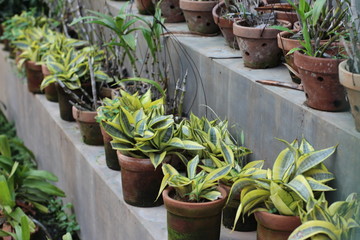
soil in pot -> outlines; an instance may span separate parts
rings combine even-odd
[[[185,20],[184,14],[180,8],[179,0],[162,0],[160,6],[161,11],[162,15],[165,19],[165,23],[173,23],[184,22]]]
[[[216,5],[215,6],[212,11],[213,18],[215,22],[219,27],[227,43],[230,47],[235,49],[239,49],[236,39],[235,35],[233,33],[233,24],[236,18],[226,18],[222,16],[221,15],[222,12],[225,6],[225,2],[221,2]]]
[[[257,240],[287,240],[290,235],[297,227],[301,225],[300,217],[294,216],[285,216],[274,214],[269,213],[264,211],[260,212],[255,212],[255,217],[258,223],[257,230]]]
[[[135,0],[135,4],[140,14],[147,15],[153,15],[155,12],[155,4],[151,1],[153,0]]]
[[[281,51],[277,45],[277,34],[281,31],[266,27],[267,28],[261,27],[249,27],[245,21],[236,21],[233,26],[233,30],[238,42],[240,50],[241,50],[245,66],[251,68],[258,69],[262,69],[274,67],[278,66],[280,64],[281,56]],[[290,23],[286,21],[277,20],[278,24],[283,25],[281,26],[290,27]]]
[[[351,107],[351,112],[353,116],[354,117],[356,130],[360,132],[360,74],[356,74],[349,72],[346,68],[347,62],[345,61],[339,64],[339,79],[341,84],[346,88],[347,94],[348,99]]]
[[[103,137],[105,154],[106,162],[107,167],[113,170],[115,170],[117,171],[121,169],[119,163],[117,155],[116,150],[113,149],[110,142],[112,141],[112,137],[106,133],[106,131],[100,126],[101,132]]]
[[[218,240],[220,236],[221,216],[222,209],[226,203],[227,193],[223,188],[219,187],[218,190],[222,193],[223,198],[211,202],[193,203],[180,201],[174,199],[174,192],[173,188],[169,187],[164,190],[162,194],[165,206],[167,210],[167,218],[168,240],[198,240],[202,239],[211,240]]]
[[[219,28],[214,21],[212,14],[212,10],[214,6],[219,2],[215,1],[198,1],[184,0],[180,0],[180,7],[183,11],[189,30],[192,32],[198,33],[206,35],[213,35],[219,33]]]
[[[28,90],[33,93],[41,93],[40,86],[43,80],[43,75],[41,67],[41,65],[36,65],[36,63],[32,61],[26,61],[25,64],[26,73],[28,86]]]
[[[49,101],[54,102],[58,102],[58,97],[56,88],[55,83],[52,83],[46,87],[45,88],[44,90],[46,99]],[[44,78],[50,75],[50,73],[47,67],[44,64],[40,67],[42,67],[42,71]]]
[[[99,123],[95,120],[97,113],[96,111],[83,111],[78,109],[74,106],[72,106],[72,113],[74,118],[77,122],[79,126],[81,135],[82,135],[82,140],[83,140],[85,144],[92,145],[103,145],[103,138],[101,132]]]
[[[229,229],[233,229],[235,219],[237,210],[240,203],[240,194],[236,194],[232,200],[224,207],[222,221],[224,226]],[[254,214],[249,215],[251,216],[244,215],[244,222],[242,217],[238,220],[234,229],[235,231],[246,232],[251,231],[255,231],[257,227],[257,223],[255,219]],[[229,194],[231,187],[221,183],[220,186],[226,190],[227,194]]]
[[[142,207],[152,207],[161,205],[163,202],[161,198],[155,201],[158,194],[163,176],[162,170],[159,166],[155,171],[154,167],[149,159],[140,159],[126,156],[121,153],[117,151],[118,158],[121,168],[121,173],[123,196],[125,202],[133,206]]]
[[[347,101],[344,87],[340,84],[338,67],[342,59],[322,58],[317,58],[306,55],[298,51],[294,52],[294,64],[298,67],[301,78],[303,84],[306,97],[306,104],[310,107],[318,110],[335,112],[348,110],[349,106]]]

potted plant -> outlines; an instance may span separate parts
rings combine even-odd
[[[182,10],[189,29],[192,33],[193,32],[206,35],[213,35],[219,33],[219,28],[214,21],[212,14],[212,10],[218,2],[216,1],[200,1],[184,0],[180,0],[180,7]]]
[[[197,167],[200,161],[198,155],[188,162],[187,167],[187,176],[183,176],[174,168],[168,164],[162,165],[162,170],[164,175],[159,192],[162,195],[167,212],[168,240],[177,240],[186,239],[193,240],[202,239],[217,240],[220,236],[221,213],[226,201],[227,194],[225,190],[218,186],[218,181],[232,169],[230,165],[216,169],[209,173],[203,171],[197,172]],[[170,187],[165,189],[166,185]]]
[[[184,15],[181,9],[180,10],[180,5],[179,0],[162,0],[157,3],[156,7],[161,9],[161,15],[165,20],[166,23],[173,23],[184,22],[185,20]]]
[[[343,1],[337,1],[333,4],[326,1],[316,1],[311,5],[305,0],[301,0],[298,5],[292,3],[299,16],[302,27],[302,33],[304,40],[302,43],[303,48],[299,49],[297,48],[291,51],[298,50],[294,54],[294,62],[298,69],[304,88],[306,99],[306,104],[312,108],[325,111],[342,111],[347,110],[349,106],[345,96],[345,92],[339,81],[338,66],[343,59],[342,48],[339,44],[334,44],[341,36],[345,34],[345,30],[344,23],[347,12],[347,8]],[[328,36],[328,41],[324,44],[320,42],[324,36]]]
[[[119,114],[110,122],[101,122],[104,129],[113,139],[111,143],[113,148],[117,150],[119,161],[121,168],[122,185],[124,200],[131,205],[145,207],[155,206],[161,204],[159,200],[155,202],[157,192],[161,182],[162,176],[161,170],[158,166],[163,162],[168,160],[167,156],[179,150],[199,150],[204,148],[201,145],[195,142],[187,140],[181,140],[178,136],[181,124],[175,124],[173,115],[165,115],[164,107],[156,108],[147,113],[141,108],[134,112],[129,111],[126,106],[119,106]]]
[[[298,216],[299,210],[304,208],[310,197],[315,197],[321,192],[335,190],[325,184],[334,178],[332,173],[329,172],[322,162],[335,152],[336,146],[316,151],[304,138],[299,145],[297,139],[291,143],[281,140],[288,147],[280,153],[274,163],[272,170],[268,169],[265,178],[261,179],[241,178],[233,184],[228,201],[232,199],[232,195],[242,188],[242,193],[240,197],[240,204],[237,213],[235,223],[241,214],[254,213],[258,223],[257,234],[259,239],[287,239],[293,230],[301,224],[300,220]]]
[[[313,239],[317,237],[321,237],[321,239],[358,239],[359,235],[356,234],[356,230],[360,228],[360,199],[356,193],[351,193],[345,201],[339,201],[332,203],[329,207],[324,194],[317,200],[312,198],[306,206],[306,210],[302,210],[300,215],[302,223],[299,227],[295,229],[293,233],[290,235],[289,240],[298,240]]]
[[[351,10],[351,21],[347,24],[349,33],[348,35],[349,39],[348,41],[343,41],[349,59],[345,62],[340,63],[339,68],[339,78],[340,82],[345,88],[347,92],[347,96],[351,107],[351,112],[355,120],[355,124],[357,131],[360,131],[360,51],[358,47],[360,42],[360,37],[359,32],[360,28],[359,7],[357,3],[353,2],[353,7]]]
[[[243,58],[245,66],[250,68],[261,69],[274,67],[280,64],[281,51],[277,46],[276,36],[280,31],[269,26],[279,25],[286,27],[290,27],[291,23],[283,20],[277,20],[274,12],[261,14],[250,8],[246,11],[247,18],[238,21],[233,24],[233,32],[237,39]]]

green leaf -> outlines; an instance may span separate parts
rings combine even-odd
[[[25,173],[24,177],[29,178],[39,179],[43,179],[55,182],[59,181],[58,180],[57,176],[47,171],[41,170],[30,169],[30,170]]]
[[[24,179],[23,183],[23,187],[26,187],[38,189],[41,191],[50,195],[62,197],[65,197],[65,193],[62,190],[51,184],[50,183],[39,180],[28,179]]]
[[[310,197],[314,197],[313,191],[310,185],[306,179],[303,175],[298,175],[287,184],[285,185],[287,186],[297,193],[297,195],[301,197],[303,200],[303,201],[307,202]]]
[[[199,150],[206,149],[203,146],[196,142],[188,140],[183,140],[185,141],[182,141],[184,145],[184,149],[189,150]]]
[[[305,240],[310,238],[318,234],[323,234],[329,237],[330,239],[335,240],[341,240],[341,233],[339,229],[333,224],[329,222],[314,220],[306,222],[305,222],[300,226],[294,230],[292,234],[289,236],[288,240]]]
[[[329,148],[305,154],[300,157],[298,161],[299,163],[297,171],[297,174],[300,174],[305,172],[311,169],[325,160],[335,152],[337,146],[334,146]]]
[[[210,201],[214,201],[220,198],[221,198],[221,193],[218,191],[213,190],[215,191],[206,192],[205,194],[201,194],[200,197],[201,198],[202,198],[206,199]]]
[[[165,151],[159,154],[155,153],[150,153],[149,156],[152,163],[155,169],[162,163],[166,156],[167,152]]]
[[[197,154],[192,160],[191,159],[187,165],[187,175],[189,179],[194,179],[196,175],[197,165],[198,167],[199,161],[199,157]]]

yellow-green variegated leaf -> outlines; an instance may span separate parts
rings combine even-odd
[[[134,139],[138,142],[144,141],[148,141],[153,139],[158,136],[155,134],[157,133],[155,133],[150,130],[146,130],[143,134],[143,136],[141,137],[134,137]]]
[[[226,165],[226,163],[220,160],[216,157],[211,154],[210,157],[210,158],[212,161],[216,166],[216,167],[220,168],[218,167],[222,167]]]
[[[187,140],[183,140],[184,148],[186,150],[200,150],[204,149],[204,147],[198,143],[193,141]]]
[[[320,169],[311,169],[302,174],[306,177],[310,177],[314,179],[319,182],[324,183],[334,179],[334,174],[326,170]]]
[[[299,163],[297,170],[297,174],[300,174],[305,172],[311,169],[321,163],[335,152],[337,146],[334,146],[326,149],[315,151],[305,154],[300,157],[298,161]]]
[[[226,144],[221,141],[221,152],[223,156],[225,161],[232,166],[234,166],[235,163],[234,158],[234,154],[230,147]]]
[[[229,193],[229,194],[227,202],[228,203],[234,198],[234,194],[235,195],[241,191],[241,189],[242,189],[248,186],[256,186],[255,180],[250,178],[240,178],[240,179],[233,183],[233,184]]]
[[[209,138],[211,142],[214,146],[218,147],[220,146],[221,136],[220,132],[219,131],[216,127],[210,127],[208,131]]]
[[[101,124],[101,125],[106,132],[117,142],[127,144],[133,144],[130,138],[127,137],[123,132],[120,125],[117,124],[113,122],[106,122],[102,121]]]
[[[173,120],[172,116],[158,116],[154,118],[149,122],[149,127],[155,130],[160,130],[168,128],[173,124],[174,124],[174,120]]]
[[[310,185],[306,179],[303,175],[298,175],[287,184],[285,185],[288,187],[298,194],[297,195],[301,197],[305,203],[306,202],[311,198],[309,197],[314,197],[313,191]]]
[[[157,108],[162,105],[164,104],[164,98],[161,98],[154,101],[145,103],[143,103],[144,110],[145,109],[152,109]]]
[[[121,111],[124,116],[126,116],[127,122],[131,125],[135,124],[135,113],[133,116],[133,113],[127,110],[125,107],[121,106]]]
[[[159,149],[152,145],[151,143],[147,142],[139,142],[135,144],[137,150],[141,151],[142,152],[146,155],[150,153],[155,153],[159,152]]]
[[[216,169],[209,173],[206,177],[204,181],[205,182],[210,181],[214,182],[219,180],[223,177],[227,175],[230,171],[232,166],[228,165],[227,166],[219,168]]]
[[[52,83],[55,83],[56,81],[56,77],[52,75],[48,75],[50,76],[46,76],[43,80],[40,87],[42,91],[43,90],[45,90],[43,89]]]
[[[169,174],[171,176],[175,175],[179,175],[179,173],[172,165],[168,164],[163,164],[162,166],[162,170],[164,175],[167,174]]]
[[[270,194],[271,193],[267,190],[261,189],[256,189],[252,190],[243,195],[243,196],[241,199],[241,203],[243,207],[243,213],[247,213],[249,211],[257,205],[263,202],[264,200],[269,198]]]
[[[59,63],[55,62],[49,62],[51,61],[47,62],[46,66],[47,66],[51,74],[59,74],[64,72],[65,70],[64,66]]]
[[[253,161],[246,164],[242,169],[244,170],[252,168],[259,168],[259,169],[263,167],[264,163],[264,160],[255,160],[257,161]]]
[[[196,175],[197,165],[198,167],[199,161],[199,157],[197,154],[192,160],[191,159],[187,165],[187,175],[189,179],[194,179]]]
[[[303,138],[300,145],[299,149],[303,155],[304,154],[309,153],[314,151],[315,150],[309,142],[304,138]]]
[[[275,180],[282,180],[287,177],[286,174],[290,168],[294,165],[295,161],[295,157],[294,153],[287,148],[280,152],[280,153],[274,163],[272,170],[272,178]]]
[[[155,201],[158,199],[161,194],[168,184],[168,181],[171,175],[172,174],[166,173],[164,171],[164,165],[168,165],[166,164],[165,163],[162,167],[164,175],[164,176],[161,183],[157,197]]]
[[[120,123],[123,133],[130,138],[133,138],[133,136],[132,132],[134,128],[135,127],[131,126],[130,122],[134,122],[134,120],[131,114],[126,110],[125,111],[123,107],[121,107],[121,111],[119,112],[118,121]]]
[[[111,145],[113,149],[121,151],[135,151],[136,149],[133,144],[129,144],[121,142],[119,142],[115,139],[111,141]]]
[[[105,72],[98,70],[99,71],[95,71],[94,74],[94,75],[97,80],[104,81],[108,82],[112,80]]]
[[[283,200],[282,196],[279,195],[279,193],[275,193],[270,196],[270,198],[275,207],[281,215],[284,215],[291,216],[295,215],[294,211],[290,208],[290,206],[286,204]]]
[[[200,197],[201,198],[202,198],[206,199],[210,201],[214,201],[222,197],[220,192],[215,190],[214,191],[206,192],[205,194],[201,194]]]
[[[306,179],[308,182],[313,192],[314,191],[332,191],[336,190],[310,177],[306,177]]]
[[[165,151],[159,154],[157,153],[149,153],[149,156],[152,163],[155,169],[156,168],[162,163],[162,161],[165,159],[167,152]]]
[[[172,147],[176,149],[184,149],[184,145],[182,140],[179,138],[176,137],[172,138],[168,144],[168,146]]]
[[[305,222],[293,231],[293,233],[289,236],[288,240],[305,240],[310,238],[318,234],[324,234],[328,236],[330,240],[341,240],[341,233],[339,229],[333,224],[329,222],[316,220],[312,220],[312,221]]]

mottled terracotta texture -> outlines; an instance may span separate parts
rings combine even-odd
[[[279,20],[283,20],[288,21],[292,24],[290,25],[293,26],[295,22],[299,21],[298,20],[298,17],[296,13],[296,12],[279,11],[275,11],[276,15],[276,18]]]
[[[226,41],[230,47],[235,49],[239,49],[237,41],[235,36],[233,33],[233,24],[235,19],[227,19],[221,16],[218,15],[221,14],[221,9],[224,8],[225,4],[224,2],[220,2],[213,8],[212,12],[215,23],[218,25]]]
[[[41,65],[36,65],[36,63],[32,61],[26,61],[25,64],[26,73],[28,86],[28,90],[33,93],[41,93],[40,86],[42,82],[43,78],[43,74],[42,72]]]
[[[344,87],[340,84],[338,67],[342,59],[319,58],[311,57],[297,51],[294,54],[294,64],[298,67],[301,79],[303,84],[306,97],[306,104],[312,108],[325,111],[344,111],[349,109],[349,105],[346,99],[346,95]]]
[[[155,202],[163,176],[162,170],[159,166],[155,171],[154,167],[149,159],[139,159],[131,157],[126,156],[121,153],[117,151],[119,161],[121,168],[121,174],[123,195],[125,202],[131,205],[141,207],[152,207],[157,206],[162,204],[162,199],[160,198]]]
[[[269,28],[260,28],[248,27],[245,21],[238,21],[233,24],[233,30],[234,34],[237,38],[238,44],[243,56],[244,64],[247,67],[257,69],[262,69],[274,67],[278,66],[280,64],[281,56],[281,51],[277,45],[277,35],[280,31],[275,29]],[[286,21],[278,20],[278,24],[280,24],[286,27],[290,27],[290,23]]]
[[[155,5],[152,0],[135,0],[135,4],[140,14],[147,15],[153,15],[155,12]]]
[[[179,0],[162,0],[160,6],[161,11],[166,23],[173,23],[184,22],[185,20],[184,14],[180,8]]]
[[[180,0],[180,7],[183,11],[188,27],[190,31],[202,34],[215,34],[219,32],[219,28],[214,21],[212,14],[212,10],[214,6],[219,2],[215,1],[200,1]]]
[[[341,84],[345,87],[347,92],[347,96],[349,100],[351,108],[351,112],[354,118],[357,131],[360,131],[360,74],[355,74],[350,72],[345,69],[347,62],[343,61],[345,62],[340,63],[339,68],[339,79]]]
[[[235,197],[231,200],[231,201],[227,203],[223,210],[223,216],[222,220],[223,224],[226,228],[233,229],[235,217],[236,217],[236,213],[240,203],[240,192],[233,196]],[[244,217],[244,222],[242,217],[239,219],[236,225],[234,230],[242,232],[255,231],[257,227],[257,223],[253,214],[252,213],[249,217],[247,214]],[[228,195],[230,191],[231,187],[221,183],[220,182],[220,186],[225,189]]]
[[[92,145],[103,145],[103,138],[101,132],[99,123],[95,120],[97,113],[96,111],[82,111],[73,106],[72,107],[72,113],[74,118],[77,122],[79,126],[81,135],[83,140],[85,144]]]
[[[55,85],[55,83],[50,83],[44,90],[46,99],[49,101],[56,102],[58,102],[58,98],[57,91]],[[46,65],[43,64],[41,67],[42,67],[42,71],[44,78],[50,75],[50,73]]]
[[[257,232],[257,240],[287,240],[289,236],[297,227],[301,225],[300,217],[294,216],[285,216],[274,214],[269,213],[264,211],[260,212],[255,212],[255,217],[258,223]]]
[[[113,149],[110,142],[112,141],[112,137],[108,134],[106,132],[100,125],[101,132],[103,137],[104,146],[106,161],[107,167],[113,170],[120,170],[120,167],[119,162],[117,156],[116,150]]]
[[[226,203],[227,193],[222,187],[217,188],[221,191],[223,198],[215,201],[210,202],[196,203],[184,202],[173,199],[172,196],[173,188],[169,187],[164,190],[162,194],[167,213],[168,240],[198,240],[202,239],[211,240],[218,240],[220,236],[221,216],[222,209]]]

